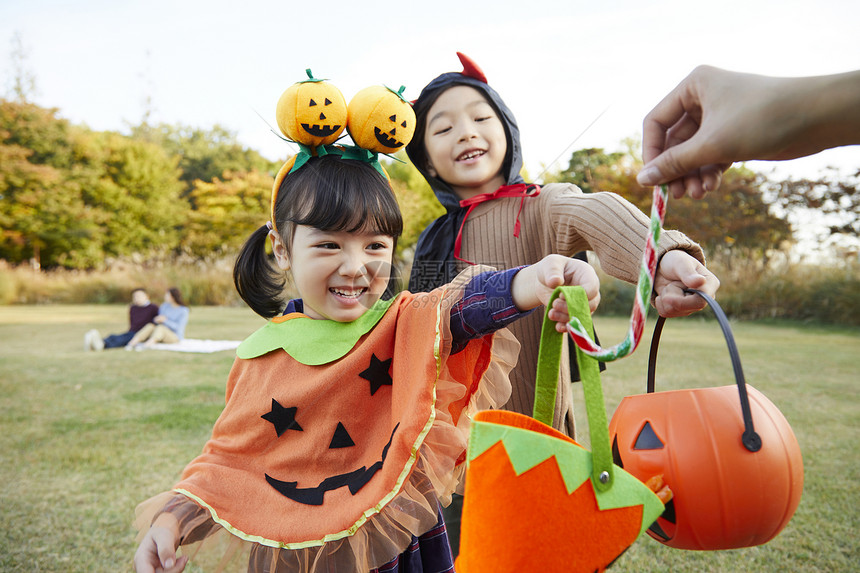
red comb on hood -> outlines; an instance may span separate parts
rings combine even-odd
[[[476,63],[463,53],[457,52],[457,55],[461,62],[464,68],[462,72],[462,75],[476,79],[484,83],[488,83],[484,73]]]

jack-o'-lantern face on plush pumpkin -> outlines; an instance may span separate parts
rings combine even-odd
[[[788,522],[799,504],[803,482],[803,464],[797,440],[783,415],[762,393],[747,384],[751,413],[761,444],[759,451],[749,451],[741,442],[744,426],[736,386],[652,393],[627,397],[619,405],[609,426],[615,463],[641,480],[662,474],[674,497],[648,531],[652,537],[671,547],[701,550],[729,549],[764,544],[778,534]]]
[[[266,473],[265,479],[279,493],[292,500],[303,504],[317,506],[323,504],[326,492],[346,486],[353,496],[382,468],[399,425],[398,423],[393,429],[387,443],[379,453],[379,457],[374,463],[355,468],[347,468],[341,473],[313,478],[310,483],[299,483],[298,478],[294,481],[287,481],[275,478]],[[302,439],[296,433],[304,433],[306,428],[299,423],[302,408],[298,406],[285,407],[272,397],[270,411],[260,417],[272,424],[278,439]],[[383,386],[390,386],[393,380],[388,372],[393,359],[381,360],[373,353],[369,367],[358,375],[369,383],[369,400]],[[339,421],[331,428],[314,429],[316,434],[332,435],[327,447],[329,451],[355,447],[361,428],[354,425],[351,432],[343,422]],[[325,458],[327,452],[318,452],[319,457]]]
[[[415,115],[411,105],[401,96],[402,86],[399,93],[383,86],[371,86],[360,91],[351,100],[348,107],[348,130],[356,145],[369,150],[387,154],[393,153],[404,147],[411,139],[415,129]]]
[[[307,70],[310,79],[291,85],[281,96],[276,107],[276,119],[281,130],[290,140],[313,147],[334,143],[346,127],[347,107],[342,93],[334,86],[322,80],[313,78],[311,72]]]

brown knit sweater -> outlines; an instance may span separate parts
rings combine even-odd
[[[616,194],[606,192],[586,194],[573,184],[549,184],[542,188],[539,196],[527,199],[519,216],[521,227],[519,239],[513,236],[514,223],[522,200],[518,198],[498,199],[475,206],[463,227],[461,258],[501,269],[536,263],[546,255],[556,253],[569,256],[584,250],[595,251],[603,270],[610,275],[630,283],[636,283],[649,225],[649,218],[631,203]],[[531,415],[534,401],[535,377],[541,328],[544,310],[541,306],[528,316],[512,324],[509,328],[522,345],[518,364],[511,373],[513,393],[505,409]],[[553,426],[567,435],[574,436],[573,406],[568,362],[562,360]],[[658,257],[671,249],[683,249],[703,263],[704,255],[700,247],[680,232],[667,230],[661,234]]]

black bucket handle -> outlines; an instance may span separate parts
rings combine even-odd
[[[724,334],[732,363],[739,394],[743,420],[745,429],[741,438],[745,448],[751,452],[758,452],[762,446],[762,440],[754,429],[750,405],[744,376],[736,344],[727,318],[722,309],[712,297],[696,289],[685,289],[685,293],[695,293],[706,301],[714,313]],[[651,343],[647,375],[647,393],[655,393],[655,376],[657,355],[660,336],[666,319],[661,316],[657,319]]]

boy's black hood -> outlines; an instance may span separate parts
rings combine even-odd
[[[426,153],[424,145],[424,136],[427,113],[440,94],[453,86],[462,85],[473,87],[483,94],[496,111],[505,129],[507,144],[507,149],[502,169],[506,177],[506,184],[510,185],[523,182],[520,172],[522,165],[522,151],[518,126],[513,114],[495,90],[482,80],[466,75],[462,72],[451,72],[443,74],[434,79],[424,88],[413,106],[416,116],[416,131],[411,141],[406,147],[407,154],[413,163],[429,183],[439,201],[449,213],[459,211],[459,199],[449,185],[443,181],[430,175],[426,169]]]
[[[510,185],[524,182],[520,174],[522,159],[519,130],[513,114],[496,91],[487,84],[483,73],[467,56],[457,53],[464,66],[464,72],[451,72],[440,75],[427,85],[413,104],[416,117],[416,128],[414,136],[406,148],[407,155],[432,188],[438,200],[446,208],[446,214],[432,222],[422,233],[417,243],[409,287],[412,292],[428,291],[452,280],[456,274],[456,261],[454,255],[455,237],[465,217],[466,209],[459,206],[460,199],[448,184],[428,173],[424,141],[427,113],[440,94],[454,86],[463,85],[472,87],[484,95],[495,110],[503,125],[506,134],[507,148],[502,170],[506,177],[506,184]]]

